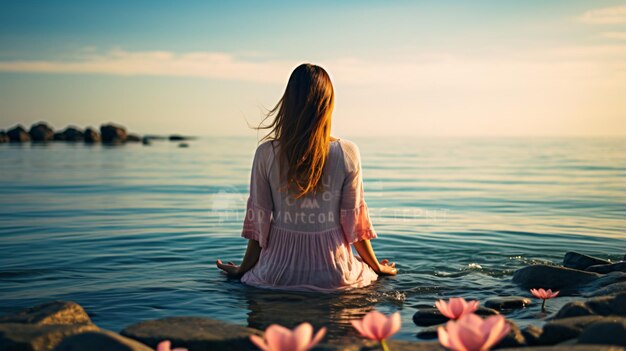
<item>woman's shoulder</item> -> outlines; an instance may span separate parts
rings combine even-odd
[[[350,140],[341,138],[336,141],[343,155],[345,169],[349,170],[358,169],[360,162],[360,152],[357,144]]]

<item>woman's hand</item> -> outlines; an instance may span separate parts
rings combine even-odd
[[[218,268],[222,270],[230,277],[240,277],[241,275],[240,271],[240,267],[236,265],[232,262],[228,262],[227,264],[222,263],[222,261],[218,259],[216,263]]]
[[[380,275],[390,275],[394,276],[397,275],[397,270],[395,267],[395,262],[390,263],[388,259],[382,259],[379,264],[380,270],[376,273]]]

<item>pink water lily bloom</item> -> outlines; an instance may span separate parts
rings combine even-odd
[[[478,301],[471,301],[467,302],[464,298],[450,298],[447,303],[443,300],[438,300],[435,304],[439,311],[445,316],[451,319],[455,320],[466,314],[473,313],[478,309],[479,303]]]
[[[307,351],[317,344],[324,336],[326,332],[326,328],[321,328],[313,337],[313,327],[308,323],[302,323],[292,331],[282,326],[275,324],[269,326],[265,331],[263,338],[255,335],[250,335],[250,340],[263,351]]]
[[[189,351],[185,348],[179,348],[171,349],[171,342],[168,340],[167,340],[160,342],[157,346],[156,351]]]
[[[559,296],[558,295],[560,291],[555,291],[554,293],[551,289],[545,290],[541,288],[540,288],[538,289],[530,289],[530,291],[534,296],[543,300],[541,308],[543,313],[544,311],[545,313],[545,303],[547,299],[551,299],[557,296]]]
[[[388,317],[381,313],[375,310],[366,314],[362,320],[355,320],[351,321],[354,328],[363,336],[370,339],[380,341],[387,339],[401,329],[401,322],[400,313],[397,312]]]
[[[500,315],[491,316],[484,319],[475,314],[471,313],[462,316],[456,321],[450,321],[444,326],[438,327],[438,337],[441,345],[453,351],[486,351],[498,343],[502,338],[508,334],[510,330],[510,326],[504,317]]]
[[[550,299],[555,297],[559,295],[559,291],[555,291],[554,293],[551,289],[545,290],[541,288],[539,289],[530,289],[530,292],[536,297],[540,299]]]

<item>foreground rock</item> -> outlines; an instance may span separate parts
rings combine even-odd
[[[30,136],[26,130],[20,125],[18,125],[13,128],[8,130],[7,133],[6,133],[8,137],[10,142],[26,142],[30,141]]]
[[[589,326],[604,319],[607,317],[593,316],[584,316],[561,319],[549,322],[543,327],[543,332],[539,339],[539,343],[543,345],[552,345],[576,338]]]
[[[40,122],[32,125],[30,129],[29,133],[31,140],[37,142],[41,142],[52,141],[54,136],[54,130],[44,122]]]
[[[101,139],[103,143],[122,143],[126,141],[127,137],[127,133],[125,128],[121,126],[113,124],[103,124],[100,128]]]
[[[89,331],[97,331],[99,328],[93,324],[81,306],[72,302],[55,301],[30,308],[0,318],[0,351],[19,351],[23,350],[36,351],[46,351],[51,350],[64,339],[69,336]]]
[[[92,331],[74,335],[64,339],[53,351],[80,351],[84,350],[95,351],[154,351],[151,348],[139,342],[109,331],[102,330],[98,331]]]
[[[92,324],[90,318],[81,306],[73,302],[55,301],[36,306],[31,308],[27,308],[16,313],[0,317],[0,323],[13,323],[32,324],[47,325],[54,324],[58,325],[79,324]]]
[[[64,339],[70,336],[89,331],[97,331],[99,328],[92,324],[64,325],[41,325],[29,324],[7,323],[0,323],[0,351],[50,351]]]
[[[619,293],[621,294],[593,298],[585,301],[573,301],[566,304],[560,309],[554,317],[554,320],[572,317],[595,315],[604,316],[612,315],[626,317],[626,293]]]
[[[526,289],[535,288],[540,288],[557,290],[566,289],[573,289],[579,286],[592,282],[601,276],[597,273],[589,272],[561,267],[537,264],[525,267],[516,271],[513,276],[513,282]]]
[[[120,334],[143,343],[151,347],[156,347],[161,340],[170,340],[174,346],[187,348],[191,350],[230,350],[234,351],[255,349],[249,338],[250,334],[263,335],[260,331],[253,329],[201,317],[171,317],[162,319],[141,322],[125,328]]]
[[[592,324],[581,333],[578,339],[578,344],[600,344],[617,345],[626,347],[626,318],[614,317],[609,317]]]
[[[569,268],[580,270],[586,270],[588,267],[596,265],[603,265],[610,264],[610,262],[606,260],[601,259],[575,252],[567,252],[564,257],[563,264],[564,267]]]

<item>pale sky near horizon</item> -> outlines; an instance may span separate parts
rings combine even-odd
[[[27,127],[41,119],[60,129],[68,125],[96,126],[109,121],[119,123],[138,133],[181,133],[197,135],[254,135],[247,123],[258,124],[264,108],[272,108],[282,94],[290,72],[301,62],[317,63],[330,71],[337,95],[332,131],[337,135],[493,136],[626,136],[626,1],[601,0],[541,1],[318,1],[311,3],[280,1],[200,1],[178,2],[152,1],[111,1],[96,3],[77,1],[0,1],[0,130],[20,123]]]

